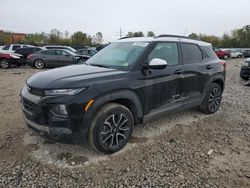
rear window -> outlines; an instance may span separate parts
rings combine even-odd
[[[203,55],[199,47],[197,46],[199,45],[194,44],[182,43],[181,46],[182,46],[182,50],[183,60],[185,64],[187,64],[201,62],[203,58]]]
[[[204,58],[208,58],[215,57],[216,56],[211,46],[200,46],[201,50],[202,48],[203,56]]]

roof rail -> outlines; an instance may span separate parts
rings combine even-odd
[[[154,38],[168,37],[182,38],[190,39],[192,39],[186,36],[176,35],[165,34],[161,34],[163,35],[159,35]]]
[[[126,36],[124,37],[119,38],[119,40],[130,38],[132,37]]]

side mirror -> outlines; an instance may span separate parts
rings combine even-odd
[[[161,59],[155,58],[151,60],[148,65],[145,65],[144,68],[151,69],[165,69],[167,65],[167,61]]]

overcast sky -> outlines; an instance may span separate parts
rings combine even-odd
[[[34,33],[37,32],[49,32],[49,29],[56,28],[62,31],[68,30],[71,34],[76,31],[82,31],[92,35],[99,31],[103,33],[105,41],[111,41],[118,38],[118,32],[121,27],[124,35],[129,31],[142,31],[145,33],[150,30],[154,31],[157,35],[162,33],[187,35],[193,32],[220,35],[226,32],[229,33],[232,29],[239,28],[250,23],[250,0],[239,0],[235,1],[231,0],[150,0],[95,0],[27,0],[0,0],[0,29],[16,32]]]

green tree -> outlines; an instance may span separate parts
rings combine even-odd
[[[25,43],[34,45],[38,45],[40,46],[48,44],[49,40],[49,36],[45,33],[44,32],[40,33],[30,34],[26,35],[26,37],[22,43]]]
[[[135,32],[133,33],[133,37],[144,37],[144,36],[143,32],[139,31],[140,32]]]
[[[133,32],[129,31],[131,32],[128,32],[127,37],[133,37]]]
[[[7,33],[1,32],[0,35],[0,45],[10,44],[12,42],[12,38],[11,33]]]
[[[62,33],[57,29],[54,29],[50,30],[50,32],[48,36],[49,36],[49,44],[55,45],[59,45],[61,42],[62,37]]]
[[[152,31],[148,31],[147,36],[148,37],[155,37],[155,33]]]
[[[96,36],[96,41],[99,45],[100,44],[103,42],[103,36],[101,32],[97,32],[99,33],[96,33],[95,38]]]
[[[187,37],[197,40],[199,40],[199,35],[196,34],[196,33],[192,33]]]
[[[89,46],[92,45],[92,38],[85,33],[84,33],[80,31],[76,32],[71,36],[71,45],[78,48],[81,48],[85,46]]]

